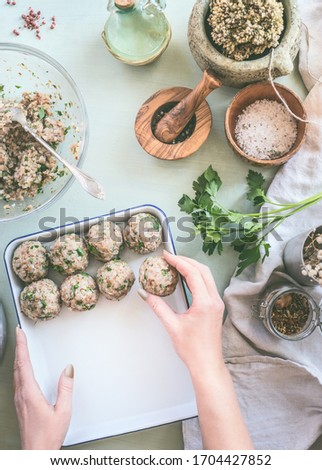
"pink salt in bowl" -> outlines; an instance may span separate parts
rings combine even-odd
[[[228,142],[233,150],[241,159],[253,165],[258,166],[272,167],[282,165],[288,161],[294,154],[296,154],[304,142],[307,129],[307,123],[299,120],[295,120],[297,131],[295,139],[289,149],[284,153],[276,158],[261,158],[247,154],[238,142],[236,135],[236,126],[239,119],[245,109],[257,101],[266,100],[273,101],[281,103],[272,86],[269,82],[262,82],[250,85],[244,88],[236,94],[226,111],[225,124],[225,131]],[[307,119],[306,113],[301,99],[290,89],[282,85],[275,83],[276,88],[285,101],[292,112],[303,120]]]

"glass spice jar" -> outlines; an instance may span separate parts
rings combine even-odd
[[[276,337],[292,341],[302,340],[311,334],[318,325],[322,331],[320,316],[320,308],[315,301],[305,290],[290,283],[277,283],[268,287],[263,293],[257,305],[253,305],[253,310],[263,322],[268,331]]]
[[[102,37],[110,53],[119,60],[131,65],[144,65],[153,61],[159,57],[166,49],[171,38],[171,27],[166,17],[163,12],[166,6],[166,0],[109,0],[107,8],[109,12],[109,16],[105,24]]]

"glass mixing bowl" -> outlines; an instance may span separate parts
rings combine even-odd
[[[58,145],[57,152],[70,163],[81,167],[85,157],[88,141],[88,124],[87,115],[83,99],[75,83],[66,70],[55,60],[46,54],[32,47],[7,43],[0,43],[0,100],[9,100],[20,101],[24,92],[40,92],[54,96],[55,103],[53,109],[68,131],[63,142]],[[0,198],[0,222],[15,220],[19,218],[46,207],[65,192],[71,183],[72,177],[69,172],[65,171],[54,180],[44,185],[43,191],[32,198],[26,198],[22,201],[5,201]],[[59,170],[63,168],[59,163]]]

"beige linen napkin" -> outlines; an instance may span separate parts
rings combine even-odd
[[[272,275],[273,271],[284,272],[282,254],[286,242],[297,234],[322,224],[322,204],[320,203],[284,221],[278,229],[279,240],[270,235],[271,254],[263,263],[249,268],[238,277],[234,277],[225,292],[224,299],[228,314],[224,327],[224,355],[233,378],[244,417],[251,434],[256,449],[306,449],[322,434],[322,335],[318,328],[307,338],[301,341],[294,342],[277,339],[267,331],[261,321],[252,314],[252,309],[265,285],[273,280]],[[322,51],[322,0],[301,3],[302,18],[310,33],[310,50],[304,30],[300,53],[300,70],[306,85],[310,91],[305,101],[305,106],[310,120],[321,123],[321,127],[310,123],[305,144],[296,156],[278,171],[269,189],[269,197],[278,202],[289,203],[298,201],[322,191],[322,85],[313,80],[310,74],[322,75],[321,63],[317,58]],[[185,422],[183,426],[185,445],[187,449],[201,449],[201,439],[197,420]],[[319,302],[322,296],[322,288],[305,288]]]
[[[316,83],[318,78],[322,76],[322,63],[321,59],[322,43],[322,0],[311,0],[307,1],[303,0],[300,3],[300,8],[302,21],[306,27],[303,28],[300,52],[299,69],[306,88],[310,91]]]

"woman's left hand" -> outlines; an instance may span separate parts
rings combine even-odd
[[[21,436],[22,449],[40,449],[55,450],[59,449],[62,445],[69,426],[72,410],[72,397],[74,370],[72,365],[67,366],[59,378],[57,400],[54,406],[48,403],[41,391],[35,379],[28,351],[27,339],[23,331],[17,326],[16,343],[16,352],[14,366],[14,398]]]

